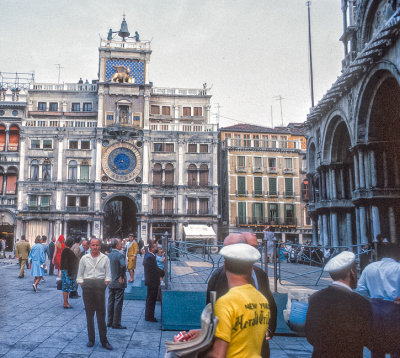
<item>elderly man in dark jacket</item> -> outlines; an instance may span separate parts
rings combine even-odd
[[[123,307],[124,290],[127,286],[126,279],[126,268],[125,257],[120,251],[122,247],[122,243],[120,239],[113,239],[111,245],[112,250],[108,256],[110,263],[111,275],[112,279],[109,285],[108,310],[108,320],[107,327],[111,327],[115,329],[126,329],[126,327],[121,325],[122,305]]]
[[[155,306],[157,298],[159,288],[160,284],[160,279],[163,275],[163,271],[158,268],[155,255],[158,249],[157,244],[152,242],[151,241],[148,248],[148,252],[145,256],[143,261],[145,278],[145,284],[147,287],[146,308],[145,311],[145,320],[152,322],[157,322],[157,320],[154,316]]]

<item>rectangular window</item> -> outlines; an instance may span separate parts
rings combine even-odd
[[[194,112],[194,116],[202,116],[202,107],[195,107],[193,108]]]
[[[43,149],[52,149],[52,140],[50,139],[44,139],[43,142]]]
[[[265,148],[268,148],[268,135],[262,135],[262,141],[261,146]]]
[[[173,198],[171,197],[167,197],[165,198],[164,199],[164,213],[167,214],[173,214]]]
[[[276,196],[277,194],[277,178],[270,177],[269,180],[269,195]]]
[[[170,116],[170,108],[171,110],[170,106],[162,106],[162,115]]]
[[[29,201],[28,206],[31,207],[37,207],[38,205],[38,196],[36,195],[29,195]]]
[[[246,202],[238,202],[238,223],[241,224],[246,224]]]
[[[153,214],[161,214],[162,212],[162,198],[160,198],[156,197],[158,198],[153,198]]]
[[[46,111],[47,104],[45,103],[47,102],[38,102],[38,111]]]
[[[174,143],[165,143],[165,152],[169,152],[170,153],[174,152]]]
[[[205,215],[209,213],[208,204],[209,200],[206,198],[200,198],[199,201],[199,212],[201,215]]]
[[[82,196],[81,195],[80,200],[79,206],[85,208],[89,207],[88,206],[89,197],[87,196]]]
[[[302,195],[302,200],[304,201],[308,201],[309,199],[309,184],[308,180],[304,180],[302,184],[302,191],[301,189]]]
[[[260,147],[259,135],[253,135],[253,143],[254,147]]]
[[[67,196],[67,207],[75,207],[76,205],[76,197],[74,196]]]
[[[293,168],[293,162],[292,158],[284,158],[284,169],[287,169],[292,170]]]
[[[31,149],[40,149],[40,140],[32,139],[31,142]]]
[[[154,152],[162,152],[163,150],[163,143],[154,143]]]
[[[188,198],[187,201],[187,213],[191,215],[193,215],[197,214],[196,205],[196,198]]]
[[[245,148],[246,147],[250,147],[251,145],[250,135],[249,134],[245,134],[243,136],[244,140],[243,140]]]
[[[279,224],[279,208],[278,204],[268,204],[268,218],[269,224]]]
[[[288,225],[295,225],[295,221],[294,206],[293,204],[286,204],[284,205],[285,215],[285,224]]]
[[[237,156],[237,168],[244,168],[246,167],[246,163],[245,156]]]
[[[254,195],[260,196],[261,194],[262,196],[262,177],[254,177]]]
[[[80,167],[80,181],[83,182],[88,182],[89,180],[89,165],[81,164]]]
[[[253,203],[252,207],[253,223],[254,224],[263,224],[264,222],[264,203]]]
[[[288,196],[293,196],[293,178],[285,178],[285,195]]]
[[[86,112],[91,112],[92,110],[92,103],[83,103],[83,111]]]
[[[140,122],[140,116],[138,115],[134,115],[133,117],[133,121],[136,122]]]
[[[241,135],[239,134],[234,134],[234,138],[233,143],[234,146],[241,146]]]
[[[56,102],[51,102],[49,105],[49,111],[53,112],[57,112],[58,110],[58,103]]]
[[[276,148],[277,146],[277,136],[271,136],[271,148]]]
[[[208,153],[208,144],[200,144],[200,153]]]
[[[43,208],[49,208],[50,204],[50,196],[41,196],[40,199],[40,206]]]
[[[81,143],[81,149],[84,150],[89,150],[90,148],[90,141],[84,140],[82,140]]]
[[[272,170],[276,169],[277,167],[276,162],[276,158],[268,158],[268,168]]]
[[[187,117],[190,116],[191,116],[191,107],[183,107],[183,116]]]
[[[69,149],[78,149],[78,140],[70,140],[69,143]]]
[[[196,153],[197,151],[197,144],[188,144],[188,152],[191,153]]]
[[[150,115],[151,114],[157,115],[160,114],[160,107],[156,105],[151,105],[150,111]]]
[[[263,165],[262,164],[262,157],[254,157],[254,169],[262,169]]]
[[[242,176],[238,176],[237,179],[237,191],[238,195],[245,195],[246,193],[246,177]]]
[[[72,103],[71,111],[74,112],[79,112],[80,110],[80,103]]]
[[[288,148],[287,136],[282,136],[280,137],[281,143],[281,148]]]

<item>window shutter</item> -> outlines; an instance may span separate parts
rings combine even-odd
[[[240,176],[237,177],[238,190],[238,194],[245,194],[245,189],[246,191],[245,184],[245,179],[247,178]]]
[[[246,219],[246,202],[239,202],[238,205],[238,211],[239,223],[245,223]]]
[[[254,177],[254,194],[261,195],[262,193],[262,177]]]
[[[270,176],[269,181],[269,194],[272,195],[277,195],[277,178],[271,178]]]
[[[293,178],[285,178],[285,191],[286,195],[292,196],[293,194]]]

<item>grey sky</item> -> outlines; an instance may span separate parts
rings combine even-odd
[[[61,73],[61,82],[77,82],[80,78],[97,79],[99,34],[105,38],[109,28],[118,31],[124,11],[131,35],[137,30],[143,40],[152,40],[152,54],[150,70],[150,79],[155,86],[199,88],[205,82],[212,86],[213,104],[213,114],[217,112],[215,104],[219,103],[221,116],[241,121],[267,126],[271,125],[271,104],[273,111],[274,125],[281,124],[279,102],[272,97],[279,95],[283,96],[283,115],[285,123],[305,121],[310,106],[307,29],[307,9],[304,0],[202,0],[80,0],[0,0],[1,17],[0,26],[0,71],[27,72],[34,70],[36,82],[57,82],[58,71],[55,64],[60,63],[64,68]],[[341,0],[313,0],[312,5],[312,21],[316,103],[340,74],[343,46],[338,40],[342,33]],[[220,125],[231,125],[237,122],[221,117]]]

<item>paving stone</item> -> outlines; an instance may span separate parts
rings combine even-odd
[[[55,358],[60,353],[61,349],[59,348],[37,348],[33,350],[26,356],[29,357],[35,357],[39,358],[43,357],[50,358]]]
[[[4,357],[9,358],[20,358],[25,357],[31,352],[28,350],[16,349],[12,348],[14,349],[11,349],[6,353]]]

